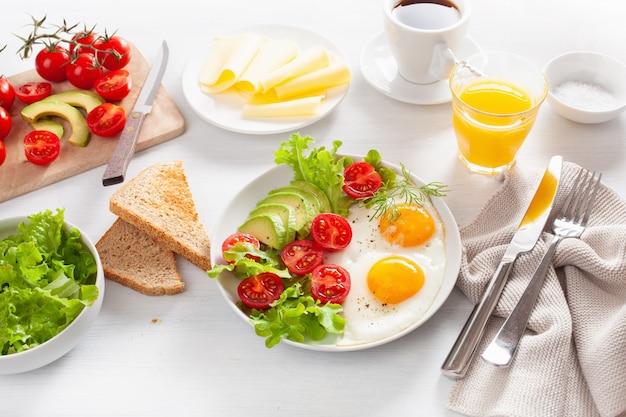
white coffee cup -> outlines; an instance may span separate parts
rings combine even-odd
[[[467,34],[471,8],[470,0],[434,0],[418,2],[407,0],[384,0],[384,29],[390,49],[396,61],[399,74],[408,81],[415,84],[430,84],[448,78],[452,67],[456,64],[455,52],[459,50],[460,46]]]

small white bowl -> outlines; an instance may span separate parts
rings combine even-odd
[[[564,117],[575,122],[588,124],[601,123],[613,119],[626,109],[626,65],[616,59],[600,53],[581,51],[564,53],[554,58],[546,64],[544,70],[549,86],[548,100],[555,110]]]
[[[86,306],[70,325],[57,335],[45,342],[35,347],[25,351],[6,355],[0,355],[0,375],[21,373],[33,370],[44,366],[62,357],[77,345],[94,323],[99,314],[104,296],[105,284],[105,279],[100,258],[94,244],[89,238],[86,233],[65,220],[64,227],[69,230],[73,228],[79,229],[83,246],[94,255],[97,267],[97,272],[95,284],[98,288],[99,294],[95,302],[90,306]],[[29,223],[28,217],[15,217],[0,220],[0,240],[10,235],[16,233],[18,224],[22,222]]]

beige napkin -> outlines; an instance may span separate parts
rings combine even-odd
[[[545,232],[533,251],[518,257],[495,312],[490,320],[476,356],[465,378],[455,382],[448,404],[449,409],[470,416],[521,416],[525,417],[574,416],[626,416],[626,202],[608,187],[602,185],[588,227],[581,239],[565,239],[560,243],[544,286],[511,366],[507,368],[498,368],[486,362],[480,356],[523,292],[551,239],[551,233]],[[523,215],[543,172],[516,167],[504,176],[504,183],[471,224],[461,229],[463,256],[458,286],[474,304],[478,302]],[[553,213],[558,212],[579,168],[573,163],[564,163],[561,183]]]

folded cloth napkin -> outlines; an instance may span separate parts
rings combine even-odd
[[[513,266],[508,281],[466,377],[455,382],[447,405],[449,409],[468,416],[566,417],[571,416],[626,416],[626,202],[610,188],[601,185],[587,229],[580,239],[565,239],[559,244],[549,272],[513,362],[508,368],[495,367],[480,356],[515,305],[528,283],[552,237],[551,222],[560,209],[580,167],[565,162],[554,209],[543,234],[533,251],[519,256]],[[514,233],[544,172],[516,167],[504,175],[503,185],[486,204],[474,221],[460,230],[463,246],[461,270],[457,285],[474,304],[478,302]]]

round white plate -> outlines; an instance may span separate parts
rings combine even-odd
[[[196,114],[206,121],[221,128],[231,131],[249,134],[273,134],[293,131],[313,123],[325,117],[343,100],[349,89],[349,85],[338,86],[328,90],[319,114],[308,117],[261,118],[255,119],[242,117],[242,109],[246,102],[245,98],[234,92],[228,92],[212,95],[207,95],[201,92],[198,82],[198,76],[200,69],[210,50],[210,46],[203,52],[199,53],[190,60],[183,71],[182,80],[182,85],[184,96]],[[307,49],[316,45],[320,45],[346,62],[348,62],[344,54],[335,44],[318,34],[300,28],[283,25],[257,25],[238,30],[228,34],[255,33],[277,39],[289,39],[295,42],[300,49]]]
[[[447,81],[441,81],[425,85],[411,83],[399,75],[396,62],[390,50],[384,33],[380,33],[369,41],[363,49],[360,60],[361,70],[366,80],[372,87],[385,95],[400,101],[413,104],[428,105],[445,103],[451,101],[451,94]],[[462,59],[481,51],[479,46],[471,37],[466,37],[458,53],[457,59]]]
[[[428,320],[445,302],[456,283],[460,267],[461,251],[461,242],[457,224],[450,210],[441,198],[434,198],[433,203],[443,221],[446,232],[445,244],[447,260],[445,277],[439,292],[432,304],[423,316],[411,326],[389,337],[371,342],[359,344],[339,345],[340,339],[330,336],[321,341],[315,342],[298,343],[283,339],[281,343],[285,343],[307,349],[333,352],[359,350],[375,347],[395,340],[411,332]],[[293,169],[286,165],[279,165],[262,174],[240,191],[227,206],[220,218],[215,222],[216,226],[212,234],[211,259],[213,265],[225,263],[221,251],[221,244],[227,236],[235,232],[257,202],[271,190],[280,186],[287,185],[293,176]],[[249,317],[238,308],[237,304],[239,298],[237,294],[237,285],[241,281],[229,272],[223,272],[216,278],[221,292],[227,302],[242,319],[251,325]],[[411,174],[412,180],[419,185],[423,185],[424,181]],[[386,162],[385,165],[392,167],[401,174],[401,167]],[[355,160],[362,160],[362,157],[350,155]],[[261,337],[259,343],[263,343]]]

